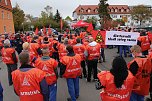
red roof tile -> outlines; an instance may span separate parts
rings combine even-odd
[[[75,11],[79,16],[80,14],[87,15],[95,15],[99,13],[95,11],[97,10],[96,9],[98,8],[98,5],[80,5],[74,10],[73,14]],[[130,7],[129,9],[128,5],[109,5],[109,7],[107,8],[112,9],[117,9],[117,12],[108,12],[111,14],[130,14]],[[119,11],[119,9],[124,9],[124,12]],[[90,12],[88,12],[88,9],[90,9]],[[127,8],[129,10],[127,13]],[[83,13],[82,11],[83,9]]]

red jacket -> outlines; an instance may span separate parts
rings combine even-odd
[[[114,83],[114,76],[108,71],[104,71],[100,73],[99,72],[98,77],[101,83],[105,88],[103,88],[103,92],[102,90],[100,94],[101,96],[101,100],[104,101],[129,101],[130,99],[130,97],[132,90],[134,82],[134,77],[131,72],[128,72],[128,76],[124,82],[122,86],[123,87],[119,89],[117,88],[116,87]]]
[[[63,75],[64,78],[75,78],[81,75],[81,59],[80,55],[76,55],[72,57],[70,56],[65,56],[61,58],[60,62],[65,65],[66,65],[66,69],[64,74]]]
[[[6,64],[14,64],[13,56],[12,55],[15,51],[15,49],[13,48],[2,48],[1,53],[2,51],[2,61]],[[17,57],[16,56],[16,58],[17,58]]]
[[[143,58],[137,57],[139,58],[136,58],[129,63],[128,64],[128,68],[130,68],[130,66],[135,60],[136,62],[137,63],[139,67],[136,75],[135,76],[135,80],[133,88],[133,92],[134,92],[140,95],[147,95],[149,94],[150,82],[150,76],[152,69],[151,59],[147,58]]]
[[[34,68],[26,72],[22,72],[19,70],[15,70],[17,71],[12,72],[12,77],[14,88],[17,94],[20,98],[20,101],[43,101],[43,94],[42,96],[40,86],[39,84],[44,78],[46,74],[42,71],[38,69]]]

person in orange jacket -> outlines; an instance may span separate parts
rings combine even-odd
[[[68,44],[68,38],[65,38],[63,43],[60,43],[58,46],[58,51],[60,60],[62,57],[67,55],[67,52],[66,47]]]
[[[128,70],[126,61],[121,57],[117,56],[119,57],[115,57],[112,64],[112,69],[109,71],[102,71],[99,73],[98,74],[98,79],[99,79],[96,83],[96,88],[97,90],[102,89],[101,93],[100,91],[101,100],[104,101],[129,101],[130,99],[130,97],[132,90],[134,82],[134,78],[135,79],[131,72]]]
[[[41,45],[41,49],[45,48],[46,47],[50,48],[49,49],[50,55],[49,55],[51,58],[52,54],[52,44],[53,43],[49,42],[49,38],[48,37],[44,37],[43,39],[43,43]]]
[[[22,46],[23,48],[22,52],[28,52],[30,57],[30,61],[29,59],[30,65],[34,66],[34,62],[36,58],[32,52],[30,52],[30,44],[27,42],[25,42],[25,44],[24,42]]]
[[[29,64],[29,56],[28,52],[21,52],[21,54],[19,56],[20,61],[21,65],[20,69],[16,70],[12,72],[12,77],[14,88],[14,92],[15,90],[16,95],[18,95],[20,99],[20,101],[49,101],[49,98],[48,87],[47,83],[45,79],[46,75],[46,73],[39,69],[35,68],[30,65]]]
[[[150,40],[148,36],[148,34],[147,36],[145,32],[141,32],[139,39],[138,37],[137,46],[138,44],[141,48],[143,56],[144,55],[148,55],[148,51],[150,48],[151,41]]]
[[[94,41],[93,37],[90,37],[89,40],[90,43],[86,46],[86,50],[85,55],[86,56],[88,61],[87,60],[88,71],[87,82],[91,82],[91,78],[92,68],[93,70],[93,75],[94,81],[97,80],[97,66],[98,60],[100,56],[100,47],[101,47],[99,43],[98,45],[98,43]]]
[[[47,83],[49,86],[50,93],[49,94],[49,101],[56,101],[57,85],[57,81],[58,73],[57,69],[58,63],[57,61],[49,57],[50,51],[49,53],[49,49],[48,47],[44,47],[42,50],[43,55],[40,59],[39,57],[35,62],[35,67],[39,69],[44,71],[44,73],[45,71],[47,75],[46,79]]]
[[[9,40],[7,38],[4,42],[4,46],[1,51],[2,53],[2,61],[7,65],[8,75],[9,86],[10,86],[14,83],[12,81],[12,77],[11,73],[15,70],[17,69],[17,64],[18,60],[16,54],[16,52],[14,48],[10,47],[11,45]]]
[[[36,57],[38,57],[42,55],[42,52],[40,46],[37,42],[38,36],[34,36],[33,39],[30,44],[30,52]]]
[[[137,45],[133,45],[135,46],[131,47],[131,49],[130,49],[132,53],[132,56],[135,58],[130,62],[128,63],[128,67],[131,72],[135,77],[135,80],[132,92],[130,101],[144,101],[144,96],[149,95],[150,81],[150,75],[152,70],[152,66],[151,59],[146,56],[142,55],[141,48],[141,47]]]
[[[79,96],[79,76],[80,76],[82,72],[81,71],[81,56],[77,54],[75,54],[72,46],[68,45],[66,48],[68,52],[67,56],[62,57],[60,61],[61,62],[60,71],[60,77],[62,77],[66,78],[67,82],[68,90],[71,97],[71,98],[66,99],[69,101],[76,101],[76,100]]]
[[[86,67],[85,62],[85,53],[86,49],[84,45],[82,44],[81,43],[81,39],[79,38],[77,39],[76,40],[77,44],[73,46],[73,47],[75,54],[79,54],[81,57],[82,61],[81,62],[81,66],[83,69],[83,75],[85,79],[87,76],[86,69],[85,65]]]

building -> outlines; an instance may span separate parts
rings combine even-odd
[[[14,29],[13,17],[12,12],[12,6],[10,0],[0,0],[0,34],[9,33],[14,33],[15,32]]]
[[[139,22],[137,21],[132,20],[131,15],[131,7],[127,5],[109,5],[108,9],[109,11],[110,16],[113,20],[122,19],[124,21],[126,26],[138,26],[139,24]],[[74,20],[81,20],[79,19],[86,20],[87,18],[91,18],[93,17],[97,19],[98,20],[100,19],[98,13],[98,5],[80,5],[74,10],[73,15]]]

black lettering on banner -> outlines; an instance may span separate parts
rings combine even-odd
[[[116,38],[110,38],[112,37],[108,38],[109,41],[116,41]]]

